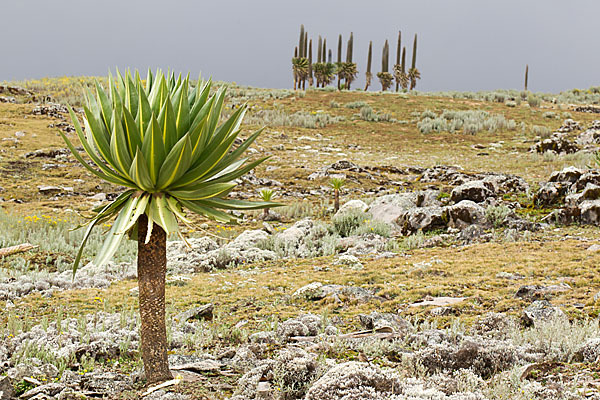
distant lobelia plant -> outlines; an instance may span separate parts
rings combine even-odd
[[[116,79],[110,75],[107,92],[97,82],[95,94],[88,93],[84,110],[85,134],[74,111],[69,111],[79,139],[92,165],[87,163],[63,133],[59,132],[76,159],[91,173],[105,181],[127,188],[115,200],[94,210],[95,214],[89,223],[73,267],[74,275],[81,259],[83,249],[94,226],[114,219],[109,234],[94,262],[98,267],[109,261],[125,236],[138,241],[137,266],[138,270],[141,348],[146,377],[149,383],[172,379],[167,358],[167,340],[165,322],[166,241],[168,233],[181,235],[178,223],[193,224],[185,210],[223,222],[233,221],[234,217],[220,209],[246,210],[273,207],[274,203],[240,201],[225,198],[235,185],[234,181],[263,162],[266,158],[251,161],[241,157],[262,131],[256,132],[234,150],[233,145],[240,132],[240,126],[247,109],[246,104],[235,110],[229,118],[219,125],[226,92],[223,87],[211,96],[211,82],[200,83],[194,88],[190,87],[189,78],[166,76],[159,70],[155,76],[149,71],[144,83],[137,72],[133,77],[128,71],[123,77],[118,71]]]
[[[412,90],[416,88],[417,80],[422,78],[419,70],[417,69],[416,65],[417,43],[417,34],[415,34],[413,45],[412,62],[411,67],[408,72],[408,76],[410,81],[410,90]]]
[[[269,202],[271,201],[274,194],[274,191],[270,189],[263,189],[259,191],[261,199],[261,200],[265,202]],[[263,210],[263,218],[265,218],[269,215],[270,209],[269,207],[265,207]]]
[[[381,72],[377,73],[377,77],[378,77],[382,86],[382,91],[385,91],[390,88],[394,78],[389,72],[389,45],[386,39],[383,49],[382,54],[382,68]]]
[[[346,62],[339,62],[339,68],[338,75],[344,80],[346,89],[350,91],[351,84],[356,78],[358,72],[356,63],[352,62],[353,54],[353,33],[351,33],[350,37],[347,44],[347,51]]]
[[[338,212],[340,205],[339,198],[341,188],[345,186],[347,181],[343,178],[332,178],[331,177],[330,184],[334,191],[334,212]]]
[[[372,78],[371,68],[372,58],[372,41],[370,41],[369,44],[367,60],[367,69],[365,75],[365,80],[366,82],[364,91],[367,91],[369,86],[370,86]]]

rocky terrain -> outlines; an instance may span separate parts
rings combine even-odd
[[[0,248],[31,241],[38,248],[0,259],[0,400],[11,399],[303,399],[307,400],[452,399],[599,399],[600,327],[598,323],[600,241],[600,171],[595,154],[600,125],[586,107],[569,108],[570,118],[561,118],[566,105],[543,103],[543,110],[494,102],[374,93],[310,91],[305,94],[233,87],[229,103],[249,101],[254,111],[247,126],[268,125],[266,134],[250,152],[271,155],[271,162],[243,177],[231,196],[239,199],[257,198],[257,188],[272,188],[285,207],[271,210],[267,216],[257,212],[239,214],[239,225],[225,226],[199,218],[186,243],[172,238],[168,245],[167,310],[170,363],[176,379],[161,388],[146,386],[139,356],[135,246],[126,242],[114,261],[101,269],[89,262],[73,276],[69,268],[81,236],[74,228],[86,210],[116,196],[118,189],[96,181],[78,166],[54,132],[72,132],[63,104],[44,102],[52,93],[0,85],[0,133]],[[463,132],[421,133],[416,127],[425,110],[435,110],[434,116],[467,107],[505,114],[514,122],[508,128],[470,134]],[[394,116],[394,121],[364,121],[354,110],[365,105]],[[334,211],[330,178],[345,178],[340,210]],[[90,261],[103,233],[97,232],[84,259]]]

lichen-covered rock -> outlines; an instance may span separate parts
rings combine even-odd
[[[277,336],[284,342],[295,336],[317,336],[321,331],[324,328],[322,318],[313,314],[305,314],[295,318],[289,319],[279,324],[277,330]]]
[[[580,177],[584,174],[584,171],[580,169],[573,166],[569,166],[560,171],[556,171],[552,173],[549,179],[549,182],[560,182],[573,184],[573,183],[577,182]]]
[[[540,153],[553,152],[557,154],[568,154],[577,152],[579,148],[576,144],[568,140],[566,134],[558,132],[554,132],[550,138],[544,139],[538,142],[533,146],[531,150]]]
[[[568,195],[565,199],[566,204],[572,206],[576,206],[586,200],[595,200],[600,199],[600,186],[596,185],[592,183],[588,183],[584,189],[581,193],[575,193]]]
[[[337,216],[342,215],[351,211],[366,212],[369,207],[366,203],[361,200],[354,199],[347,202],[342,205],[339,209],[335,215]]]
[[[562,310],[558,307],[553,305],[546,300],[536,300],[528,307],[524,310],[522,316],[522,320],[526,326],[536,325],[537,323],[547,321],[552,319],[561,318],[565,316]]]
[[[400,227],[401,232],[406,235],[420,231],[429,231],[442,228],[446,226],[448,219],[446,209],[438,206],[432,206],[428,207],[419,207],[413,208],[405,212],[395,221],[396,225]]]
[[[292,246],[298,246],[303,239],[303,238],[309,235],[314,226],[314,222],[309,218],[307,218],[297,222],[293,225],[285,230],[277,234],[276,238],[287,243]]]
[[[365,329],[372,330],[379,330],[384,328],[388,328],[397,333],[402,333],[406,334],[412,330],[412,326],[398,315],[389,313],[382,313],[374,311],[369,314],[359,314],[358,317],[361,324]]]
[[[485,210],[483,207],[470,200],[463,200],[454,205],[446,207],[446,210],[448,214],[449,226],[462,229],[469,225],[476,224],[486,224]]]
[[[193,238],[187,239],[189,246],[184,241],[173,241],[167,243],[167,266],[170,271],[176,271],[179,273],[192,273],[199,270],[206,258],[206,254],[219,248],[218,244],[213,240],[207,237]]]
[[[535,204],[539,206],[550,206],[562,202],[570,187],[570,184],[562,182],[546,182],[540,186],[540,188],[536,194],[534,200]]]
[[[596,225],[600,225],[600,200],[584,200],[579,206],[580,212],[581,222],[585,224]]]
[[[600,338],[593,338],[588,340],[582,345],[578,348],[575,354],[575,359],[580,362],[595,363],[600,362]]]
[[[477,181],[471,181],[454,188],[451,193],[451,201],[457,203],[463,200],[470,200],[477,203],[483,202],[490,198],[495,197],[494,186],[490,181],[479,180]]]

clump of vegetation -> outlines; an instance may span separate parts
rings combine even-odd
[[[362,120],[369,122],[397,122],[389,113],[382,113],[374,112],[370,106],[365,106],[360,109],[359,115]]]
[[[363,212],[359,210],[350,210],[341,214],[335,215],[332,219],[332,228],[335,233],[342,237],[346,237],[351,236],[357,232],[361,227],[371,220],[371,215],[367,213]]]
[[[364,101],[355,101],[353,102],[347,103],[343,106],[346,108],[353,109],[359,109],[369,105]]]
[[[247,117],[244,121],[248,124],[263,126],[294,126],[315,129],[324,127],[344,120],[343,116],[333,116],[324,112],[309,112],[301,111],[291,114],[286,113],[282,108],[261,110]]]
[[[485,215],[487,219],[491,224],[494,228],[500,228],[503,224],[507,216],[508,216],[513,212],[510,208],[504,205],[497,206],[490,206],[486,208]]]
[[[550,136],[551,132],[552,131],[548,128],[544,126],[534,125],[531,129],[531,131],[534,136],[538,136],[542,138],[546,138]]]
[[[442,132],[454,133],[461,130],[466,134],[475,134],[481,131],[496,132],[504,130],[512,130],[516,129],[516,122],[510,119],[506,119],[503,115],[497,114],[490,114],[489,112],[481,110],[469,110],[465,111],[449,110],[445,110],[439,115],[429,110],[427,110],[421,114],[421,119],[417,125],[421,133]]]
[[[530,107],[539,107],[541,104],[541,100],[540,98],[533,94],[529,94],[527,98],[527,101]]]

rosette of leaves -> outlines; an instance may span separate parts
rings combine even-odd
[[[345,81],[345,86],[347,89],[350,88],[350,84],[356,79],[358,72],[356,63],[352,62],[340,62],[339,65],[338,75]]]
[[[96,82],[94,94],[88,92],[84,109],[84,130],[73,111],[69,110],[78,138],[91,163],[87,162],[63,133],[59,132],[76,159],[91,173],[101,179],[126,189],[114,200],[94,210],[73,266],[73,274],[77,271],[83,249],[95,225],[113,221],[105,241],[93,262],[99,267],[109,261],[126,235],[138,242],[138,273],[141,323],[142,355],[147,379],[151,382],[169,379],[171,375],[168,364],[164,306],[166,263],[166,237],[173,234],[181,236],[180,223],[194,227],[189,214],[194,213],[225,223],[235,221],[234,217],[223,210],[249,210],[278,206],[270,202],[253,202],[228,199],[227,196],[236,185],[234,181],[253,169],[267,158],[249,160],[243,154],[259,135],[260,131],[254,133],[238,146],[234,147],[247,106],[238,107],[224,122],[220,123],[226,92],[223,87],[211,95],[211,82],[200,83],[193,89],[188,78],[166,76],[159,70],[155,76],[150,71],[144,83],[138,73],[110,76],[106,91]]]
[[[294,89],[296,89],[296,82],[300,82],[304,80],[308,77],[308,59],[305,57],[293,57],[292,62],[293,71],[295,78],[295,85]]]
[[[394,64],[394,77],[397,83],[398,84],[404,89],[408,89],[410,81],[410,79],[408,75],[404,70],[403,72],[403,66],[401,65],[396,64],[395,66]]]
[[[336,69],[335,64],[322,62],[321,63],[317,63],[313,65],[314,72],[317,79],[317,83],[323,87],[331,83],[331,82],[335,77],[336,73]]]
[[[412,90],[416,88],[417,80],[422,78],[419,70],[415,67],[411,68],[410,68],[407,75],[408,75],[408,79],[410,82],[410,90]]]
[[[379,79],[382,86],[382,90],[384,91],[388,90],[391,86],[393,82],[394,78],[391,73],[387,72],[379,72],[378,71],[377,76]]]

